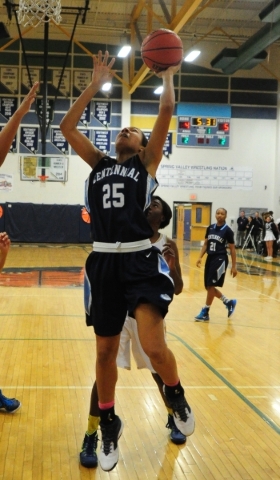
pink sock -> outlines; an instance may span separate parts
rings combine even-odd
[[[109,409],[113,407],[115,403],[114,399],[113,401],[106,403],[102,403],[98,402],[98,405],[101,410],[105,410]]]

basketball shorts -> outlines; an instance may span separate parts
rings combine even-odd
[[[138,334],[137,323],[135,319],[127,316],[121,333],[120,339],[120,343],[117,358],[117,365],[118,367],[130,370],[131,368],[131,351],[137,367],[139,369],[148,368],[152,373],[156,373],[152,366],[149,358],[144,351],[141,345],[140,340]]]
[[[216,255],[208,255],[205,265],[204,276],[204,282],[205,288],[212,286],[222,287],[224,283],[225,277],[226,272],[228,264],[228,258],[227,254],[220,254]]]
[[[149,303],[157,307],[164,318],[168,310],[169,305],[173,298],[174,290],[174,283],[169,274],[169,269],[168,265],[158,249],[153,246],[148,249],[129,253],[106,253],[93,251],[87,259],[85,267],[85,282],[84,295],[87,325],[93,325],[96,334],[102,336],[110,336],[117,335],[121,332],[127,313],[132,316],[137,306],[142,303]]]

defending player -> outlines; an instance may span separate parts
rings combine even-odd
[[[11,145],[21,121],[24,116],[30,109],[31,104],[34,102],[36,95],[36,91],[38,87],[38,83],[36,82],[24,99],[18,108],[0,132],[0,166],[3,164]],[[0,409],[2,409],[9,413],[12,413],[16,411],[21,407],[21,403],[16,398],[8,398],[3,395],[0,389]],[[6,232],[2,232],[0,235],[0,273],[4,266],[10,246],[10,240]]]
[[[199,268],[201,265],[201,260],[206,252],[208,256],[205,264],[204,279],[204,284],[207,291],[206,303],[199,314],[195,317],[195,321],[201,322],[210,320],[209,313],[210,308],[215,297],[222,300],[228,311],[228,319],[233,314],[237,302],[235,299],[229,300],[215,287],[222,287],[224,283],[226,270],[228,265],[228,258],[226,246],[228,246],[230,250],[232,263],[231,274],[234,278],[237,274],[236,265],[236,255],[233,232],[226,222],[227,211],[223,207],[216,210],[216,217],[217,223],[209,226],[206,231],[205,240],[201,250],[199,258],[196,264]]]
[[[143,350],[138,335],[137,324],[134,318],[127,316],[121,333],[119,349],[117,359],[117,366],[121,368],[131,369],[131,349],[138,369],[146,368],[150,370],[154,379],[157,384],[168,413],[168,419],[166,427],[170,429],[170,438],[173,443],[178,444],[182,444],[186,442],[186,436],[179,431],[175,424],[173,417],[173,411],[168,402],[163,392],[163,382],[161,378],[154,370],[148,357]],[[170,268],[170,274],[174,282],[175,290],[175,295],[180,294],[183,288],[183,283],[178,250],[175,242],[164,234],[159,233],[159,229],[165,228],[169,224],[172,217],[172,213],[168,204],[158,196],[153,196],[150,207],[147,212],[147,219],[152,228],[154,233],[150,240],[152,245],[161,251]],[[98,462],[96,450],[97,448],[98,436],[97,431],[100,420],[98,406],[98,397],[96,381],[92,390],[87,432],[86,432],[80,454],[80,463],[87,468],[93,468],[97,466]]]

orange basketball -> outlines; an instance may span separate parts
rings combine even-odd
[[[141,55],[144,63],[152,70],[157,73],[161,71],[165,70],[171,66],[179,65],[183,59],[183,45],[179,36],[171,30],[165,29],[160,29],[151,33],[143,40],[141,48]]]

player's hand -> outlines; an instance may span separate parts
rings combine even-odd
[[[175,258],[175,253],[170,244],[168,243],[167,243],[163,245],[162,254],[168,264],[168,265],[170,269],[171,270],[175,268],[176,259]]]
[[[5,232],[1,232],[0,235],[0,250],[2,254],[8,253],[8,251],[10,247],[11,242],[9,237],[7,233]]]
[[[111,81],[113,74],[113,72],[111,72],[111,68],[112,68],[116,58],[112,58],[108,65],[109,52],[105,50],[105,53],[103,57],[102,52],[100,49],[97,56],[93,56],[93,65],[94,67],[92,77],[92,83],[95,85],[103,85],[106,83]]]
[[[236,277],[237,273],[237,272],[236,268],[231,268],[231,274],[233,278]]]
[[[26,95],[21,104],[19,108],[19,109],[23,116],[24,115],[28,112],[29,112],[30,108],[36,97],[37,90],[39,86],[39,82],[35,82],[34,84],[27,95]]]
[[[200,268],[201,266],[201,259],[198,259],[196,263],[196,266]]]
[[[175,66],[171,66],[167,69],[156,73],[157,72],[154,72],[157,77],[161,78],[165,76],[172,75],[174,75],[180,69],[181,65],[181,62],[180,64]]]

